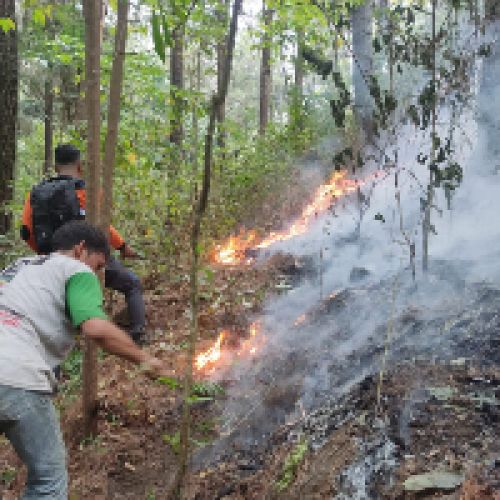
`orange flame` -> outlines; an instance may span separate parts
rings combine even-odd
[[[259,249],[266,248],[279,241],[284,241],[303,234],[307,231],[308,227],[313,220],[328,209],[336,198],[356,191],[360,185],[358,181],[345,178],[348,171],[336,171],[327,183],[318,187],[313,196],[312,200],[303,210],[300,216],[294,221],[290,227],[282,231],[273,231],[265,238],[259,242],[255,231],[250,231],[244,234],[229,237],[224,243],[215,247],[213,258],[218,264],[233,265],[252,262],[246,257],[245,253],[249,248],[254,247]]]
[[[224,339],[228,334],[227,330],[223,330],[213,345],[207,350],[197,355],[195,361],[196,370],[201,370],[209,366],[212,366],[212,372],[219,366],[222,359],[222,344]],[[247,356],[249,357],[254,356],[263,345],[265,341],[265,337],[261,335],[260,322],[253,322],[249,328],[249,336],[242,341],[236,354],[238,357]],[[227,356],[223,357],[227,362],[228,360]]]
[[[221,264],[232,265],[246,261],[245,251],[253,246],[258,241],[257,233],[254,231],[250,231],[245,234],[241,234],[238,236],[230,236],[223,245],[217,245],[215,249],[215,254],[212,259]]]
[[[216,363],[220,359],[221,355],[221,349],[222,343],[226,335],[226,331],[223,330],[219,335],[218,339],[212,347],[196,356],[195,365],[197,370],[201,370],[207,365]]]

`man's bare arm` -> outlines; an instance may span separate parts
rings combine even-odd
[[[92,318],[82,323],[81,328],[82,334],[96,342],[102,349],[111,354],[116,355],[133,363],[138,365],[142,365],[147,373],[152,377],[167,376],[172,376],[172,372],[166,369],[161,361],[138,347],[126,333],[111,322],[107,320],[99,318]]]

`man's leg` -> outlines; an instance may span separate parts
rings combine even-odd
[[[135,342],[139,341],[144,334],[145,322],[145,308],[141,283],[136,274],[126,268],[118,259],[111,258],[106,266],[105,275],[105,287],[119,291],[124,294],[127,304],[130,325],[129,332]]]
[[[43,394],[4,386],[0,386],[0,432],[4,432],[22,461],[26,464],[28,471],[27,485],[22,500],[48,499],[55,500],[66,500],[68,495],[68,486],[65,449],[58,418],[50,396]]]

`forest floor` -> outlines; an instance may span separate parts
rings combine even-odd
[[[131,365],[112,356],[104,356],[100,358],[99,377],[99,434],[93,441],[85,440],[82,431],[81,400],[79,367],[77,362],[75,373],[66,374],[56,404],[60,411],[62,429],[67,447],[70,482],[70,499],[95,499],[114,498],[119,499],[166,498],[177,464],[176,446],[166,442],[178,432],[181,413],[181,398],[179,392],[149,380]],[[213,266],[213,280],[200,286],[200,339],[198,349],[202,351],[212,344],[220,329],[230,327],[245,334],[251,315],[259,312],[265,298],[279,280],[281,263],[279,257],[258,268],[244,266],[228,268]],[[167,367],[182,375],[185,361],[187,341],[189,334],[189,268],[187,262],[179,262],[175,269],[171,268],[164,275],[144,278],[147,319],[148,344],[145,349],[164,361]],[[0,499],[5,500],[18,498],[26,480],[26,470],[6,439],[0,435]],[[254,210],[257,219],[263,221],[262,228],[276,227],[297,214],[302,204],[291,201],[277,210],[272,201]],[[217,437],[217,424],[210,408],[193,408],[194,439],[204,441]],[[315,175],[313,180],[307,176],[292,176],[281,194],[288,200],[304,199],[309,194],[312,183],[319,182]],[[115,295],[107,305],[111,316],[120,324],[126,325],[123,298]]]
[[[246,452],[226,450],[226,459],[192,469],[189,498],[206,499],[319,498],[407,498],[500,499],[500,357],[499,328],[500,294],[484,290],[484,307],[488,313],[488,327],[478,328],[479,323],[466,323],[474,337],[465,335],[450,359],[404,358],[389,368],[383,377],[382,396],[378,402],[379,376],[371,372],[339,398],[329,401],[297,422],[277,427],[267,441]],[[101,358],[99,381],[99,436],[91,441],[83,440],[79,387],[64,391],[57,398],[68,451],[71,499],[166,499],[177,463],[176,442],[181,412],[180,394],[164,385],[153,383],[128,364],[110,356]],[[214,278],[202,286],[200,324],[201,331],[200,352],[211,344],[221,329],[230,327],[244,336],[251,321],[291,268],[289,255],[278,255],[257,266],[213,267]],[[150,352],[164,360],[169,367],[180,373],[185,362],[186,342],[189,331],[189,287],[187,266],[180,264],[169,275],[145,282]],[[3,440],[0,444],[1,495],[4,500],[17,498],[26,477],[24,468],[7,443]],[[209,402],[193,406],[193,437],[197,442],[218,440],[220,430],[216,406]],[[310,190],[297,179],[296,185],[289,187],[289,199],[303,199]],[[288,221],[301,206],[295,203],[278,217]],[[279,406],[288,395],[278,391],[272,404]],[[112,303],[113,313],[122,310],[123,304],[120,299]],[[274,218],[263,209],[262,221]],[[431,477],[420,476],[435,471]]]
[[[61,412],[62,427],[68,451],[71,498],[85,499],[108,498],[165,498],[177,463],[176,454],[163,438],[165,434],[174,435],[179,428],[181,401],[179,392],[149,380],[131,365],[112,356],[105,356],[100,360],[99,375],[99,435],[94,441],[83,441],[79,379],[75,387],[62,391],[56,400]],[[215,271],[213,285],[202,287],[200,322],[201,335],[200,350],[212,343],[220,328],[230,326],[244,328],[249,313],[258,311],[267,290],[275,282],[276,269],[270,265],[259,269],[219,269]],[[155,288],[144,291],[147,308],[149,340],[147,350],[164,361],[167,366],[181,375],[185,360],[186,342],[189,332],[189,296],[188,269],[178,268],[184,278],[175,283],[155,279]],[[26,479],[25,469],[5,439],[0,439],[0,493],[3,500],[17,497]],[[207,439],[216,434],[210,411],[195,408],[193,422],[196,439]],[[116,313],[123,311],[123,301],[119,298],[112,304]]]

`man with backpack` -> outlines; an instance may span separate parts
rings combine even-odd
[[[86,194],[80,157],[80,151],[71,144],[64,144],[56,147],[55,152],[55,165],[57,176],[43,181],[32,188],[26,199],[23,211],[21,232],[21,236],[37,254],[49,254],[52,250],[52,234],[67,221],[85,219]],[[129,334],[136,343],[142,343],[144,339],[145,317],[145,308],[141,283],[136,274],[129,270],[117,259],[112,257],[108,261],[105,271],[105,287],[119,291],[125,295],[130,323]],[[120,251],[122,258],[133,258],[137,255],[114,227],[110,225],[109,232],[109,242],[113,248]]]
[[[28,470],[27,486],[22,499],[33,499],[67,500],[68,488],[65,448],[61,433],[59,419],[51,398],[56,385],[52,369],[61,364],[73,346],[77,332],[93,340],[104,350],[140,366],[152,378],[171,375],[162,362],[140,349],[123,331],[108,320],[102,308],[103,298],[99,281],[95,273],[104,266],[110,252],[107,238],[101,230],[84,221],[71,221],[56,230],[52,236],[51,246],[54,251],[50,254],[20,259],[0,274],[0,433],[5,435]]]

